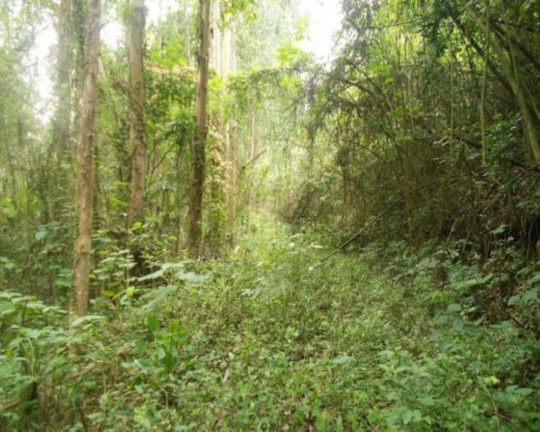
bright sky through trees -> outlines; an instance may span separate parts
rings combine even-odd
[[[308,17],[310,22],[310,27],[307,40],[302,43],[302,48],[313,53],[320,60],[330,60],[334,44],[333,36],[339,28],[341,20],[340,6],[338,0],[301,0],[300,10],[302,14]],[[56,35],[51,24],[42,31],[36,42],[36,49],[35,53],[37,62],[40,71],[38,75],[40,93],[43,99],[49,99],[51,92],[51,83],[46,71],[46,65],[51,61],[50,54],[50,46],[55,43]],[[155,22],[170,12],[176,9],[178,3],[174,0],[156,0],[147,2],[148,18],[149,23]],[[119,23],[111,21],[109,17],[104,17],[105,24],[102,29],[102,41],[107,44],[114,45],[121,43],[123,36],[123,31]]]
[[[309,17],[310,25],[308,40],[304,42],[302,48],[314,53],[319,60],[327,60],[332,57],[334,45],[334,35],[339,30],[341,22],[341,10],[338,0],[302,0],[301,5],[301,10],[305,15]]]
[[[302,44],[302,48],[315,54],[318,59],[325,60],[331,56],[334,45],[333,37],[341,23],[341,10],[338,0],[301,0],[300,5],[300,9],[301,13],[309,18],[310,26],[307,40]],[[177,9],[177,2],[174,0],[161,0],[147,3],[148,15],[148,22],[155,22],[170,12]],[[122,30],[120,26],[115,23],[111,23],[103,28],[103,40],[107,43],[116,44],[122,37]]]

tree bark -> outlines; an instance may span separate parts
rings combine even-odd
[[[145,109],[144,69],[143,58],[143,47],[145,20],[145,11],[144,0],[131,0],[130,46],[130,88],[129,92],[130,108],[130,138],[132,149],[130,191],[130,198],[127,219],[127,229],[132,228],[135,222],[142,220],[145,177],[146,146],[145,137],[145,125],[144,121]]]
[[[228,171],[227,177],[228,181],[227,196],[227,220],[228,242],[230,248],[234,247],[236,240],[236,205],[237,207],[236,197],[238,192],[237,181],[238,176],[237,157],[237,127],[234,121],[235,115],[233,114],[226,124],[225,136],[226,156]],[[228,59],[227,64],[227,73],[232,72],[236,72],[236,25],[233,21],[229,30],[229,36],[227,54]]]
[[[73,69],[72,52],[73,44],[72,37],[71,0],[62,0],[59,7],[58,24],[57,31],[58,29],[57,80],[57,86],[58,106],[56,112],[54,126],[54,134],[57,147],[57,155],[58,173],[66,156],[71,160],[71,95],[71,74]]]
[[[197,132],[193,149],[193,176],[188,215],[189,224],[188,229],[188,244],[189,250],[192,256],[199,256],[202,251],[202,220],[204,185],[205,175],[205,146],[207,134],[207,99],[208,89],[209,63],[210,31],[210,18],[211,0],[200,0],[200,8],[201,12],[200,29],[201,34],[199,60],[198,86],[197,90],[196,111],[196,128]]]
[[[246,208],[247,217],[246,230],[247,234],[250,235],[252,228],[252,217],[255,175],[255,171],[254,167],[256,159],[257,144],[256,114],[255,99],[252,93],[252,105],[250,108],[250,135],[251,135],[249,151],[249,158],[245,165],[248,173],[248,178]]]
[[[78,316],[86,315],[88,307],[89,278],[91,269],[91,242],[93,199],[93,149],[96,138],[95,130],[97,98],[97,83],[99,56],[100,28],[101,0],[89,0],[88,5],[87,30],[85,41],[82,104],[81,139],[78,151],[77,170],[77,202],[78,232],[74,247],[75,261],[73,282],[76,299],[75,312]]]

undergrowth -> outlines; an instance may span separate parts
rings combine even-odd
[[[94,302],[92,316],[73,320],[61,309],[47,306],[32,297],[4,291],[0,296],[1,341],[0,385],[0,424],[5,431],[74,431],[305,430],[328,431],[353,430],[415,430],[524,431],[539,430],[540,418],[537,290],[540,279],[537,268],[524,270],[505,307],[510,311],[499,321],[479,314],[475,290],[494,281],[473,267],[450,259],[447,251],[432,249],[414,253],[398,243],[382,254],[380,248],[369,247],[360,254],[335,254],[323,263],[318,262],[330,252],[304,235],[289,236],[276,226],[259,230],[226,260],[200,263],[189,261],[164,263],[161,269],[141,280],[107,282],[123,288],[117,302],[102,297]],[[124,290],[125,286],[155,279],[163,283],[159,287]]]

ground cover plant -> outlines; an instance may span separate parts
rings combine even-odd
[[[168,282],[115,306],[108,301],[97,303],[93,314],[69,323],[63,310],[48,307],[33,298],[10,293],[2,293],[2,372],[1,417],[5,430],[342,430],[536,430],[539,420],[538,344],[531,327],[517,325],[534,319],[538,273],[531,274],[512,302],[514,318],[491,324],[474,315],[475,305],[465,300],[460,290],[470,276],[464,268],[452,268],[452,281],[442,285],[435,270],[444,263],[429,253],[414,253],[397,244],[385,267],[380,267],[380,249],[372,247],[361,253],[334,255],[323,263],[318,263],[329,251],[305,235],[289,235],[279,225],[261,229],[226,261],[165,263],[157,273]]]

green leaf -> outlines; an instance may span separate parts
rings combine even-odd
[[[85,315],[87,316],[78,317],[73,320],[71,324],[71,327],[77,327],[86,322],[89,323],[93,321],[97,321],[105,319],[104,318],[104,317],[100,315]]]
[[[149,330],[153,333],[154,333],[158,330],[159,326],[159,323],[157,318],[153,315],[148,315],[147,318],[147,325]]]
[[[496,235],[503,234],[506,229],[506,225],[504,224],[502,224],[498,226],[498,227],[491,231],[492,234]]]
[[[462,320],[458,318],[454,320],[452,325],[455,331],[462,332],[464,328],[464,324]]]
[[[176,338],[177,343],[181,344],[185,344],[187,341],[189,337],[189,333],[185,330],[181,330],[177,333]]]
[[[411,410],[407,410],[402,413],[402,419],[404,424],[409,424],[413,417],[413,413]]]
[[[510,298],[508,301],[508,305],[510,306],[514,305],[519,304],[522,298],[522,296],[518,294],[511,297]]]
[[[485,318],[480,317],[480,318],[476,320],[471,324],[476,327],[480,326],[483,323],[484,319]]]
[[[455,304],[450,304],[448,307],[448,311],[451,312],[459,312],[463,309],[462,308],[460,304],[457,304],[453,303]]]
[[[179,272],[177,277],[181,280],[188,282],[197,283],[203,282],[208,279],[208,276],[201,275],[191,272]]]
[[[15,263],[12,262],[9,258],[2,256],[0,256],[0,263],[2,266],[3,267],[8,270],[13,270],[11,269],[15,268]]]
[[[155,351],[156,353],[157,358],[161,360],[165,358],[167,355],[164,349],[160,346],[158,346]]]
[[[430,396],[424,396],[419,399],[419,402],[423,405],[427,406],[431,406],[435,405],[435,400]]]
[[[38,242],[39,241],[45,238],[47,234],[47,231],[43,230],[38,230],[35,234],[35,238]]]
[[[520,388],[516,390],[515,393],[525,396],[527,396],[535,392],[534,391],[534,390],[530,388]]]
[[[8,299],[12,299],[14,297],[21,296],[19,295],[21,294],[10,291],[1,291],[0,294],[0,298]]]
[[[75,319],[74,319],[71,325],[71,327],[77,327],[81,324],[86,321],[85,317],[79,317]]]
[[[167,285],[155,289],[150,291],[143,296],[143,298],[147,302],[141,306],[144,309],[148,309],[152,307],[157,303],[167,301],[167,297],[172,293],[177,291],[178,287],[174,285]]]
[[[534,289],[529,290],[523,294],[523,301],[526,303],[536,300],[538,291],[535,287]]]
[[[334,358],[330,361],[333,364],[344,364],[349,363],[354,360],[354,357],[353,357],[346,355],[341,355]]]
[[[137,280],[140,282],[146,281],[149,280],[157,279],[163,276],[165,269],[162,267],[161,269],[156,271],[152,273],[138,278]]]
[[[532,285],[533,284],[539,282],[540,282],[540,273],[535,273],[527,282]]]
[[[44,333],[42,330],[32,329],[25,329],[25,331],[24,332],[27,337],[31,339],[38,339],[44,335]]]

